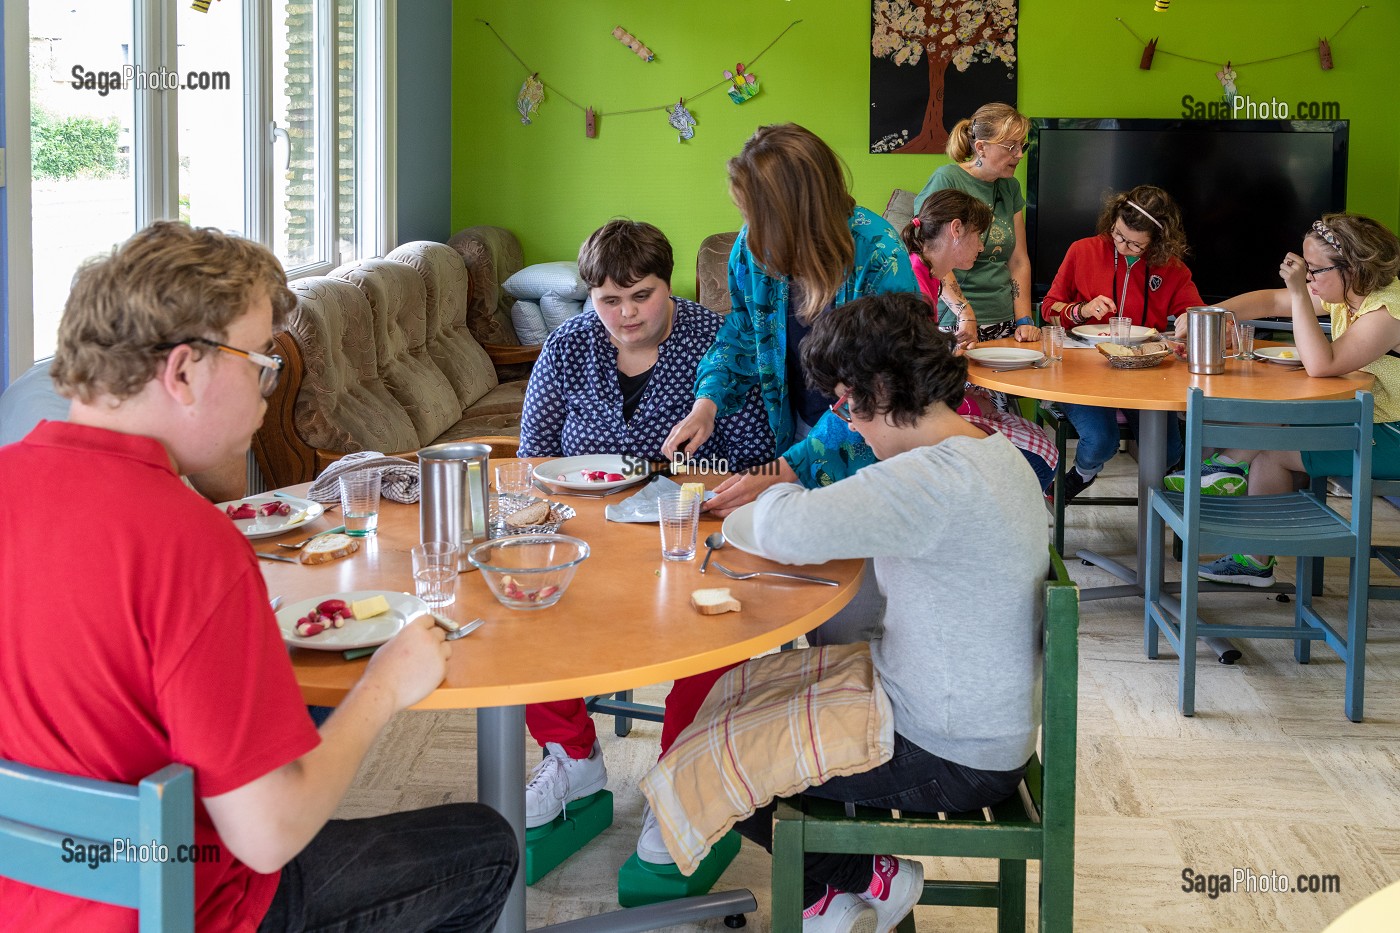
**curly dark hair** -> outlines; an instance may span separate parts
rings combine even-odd
[[[1116,220],[1121,219],[1127,229],[1150,236],[1150,244],[1143,255],[1149,268],[1167,264],[1172,258],[1183,262],[1189,251],[1179,208],[1169,194],[1161,188],[1150,185],[1140,185],[1128,191],[1109,196],[1097,221],[1096,232],[1112,243],[1111,232]]]
[[[1340,213],[1323,215],[1320,223],[1322,230],[1316,224],[1305,235],[1305,239],[1310,237],[1327,250],[1338,270],[1347,291],[1363,298],[1394,280],[1400,270],[1400,239],[1381,223],[1363,215]]]
[[[896,427],[912,426],[936,402],[955,409],[963,400],[967,374],[966,360],[954,354],[953,336],[940,331],[922,297],[911,292],[866,296],[819,315],[800,347],[809,386],[832,396],[838,383],[849,391],[851,412],[865,419],[887,414]]]

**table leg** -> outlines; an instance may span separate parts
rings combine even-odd
[[[514,828],[518,846],[523,858],[525,826],[524,786],[525,782],[525,719],[523,706],[480,708],[477,713],[478,773],[478,800],[498,811]],[[526,928],[524,867],[518,873],[508,895],[506,904],[496,926],[496,933],[524,933]]]

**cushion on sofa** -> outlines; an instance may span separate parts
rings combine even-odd
[[[544,320],[541,307],[536,301],[517,300],[511,307],[511,317],[514,329],[523,345],[542,344],[548,336],[549,330]]]
[[[497,375],[489,356],[473,336],[467,324],[468,292],[468,272],[460,255],[443,244],[429,241],[415,241],[398,247],[387,255],[386,259],[407,264],[417,272],[424,281],[427,317],[427,348],[429,356],[449,380],[464,410],[497,386]]]
[[[696,267],[697,301],[702,305],[722,315],[727,315],[731,308],[731,298],[728,288],[728,261],[738,235],[737,231],[709,235],[703,240],[697,253]]]
[[[366,449],[401,451],[417,448],[417,437],[407,413],[380,383],[373,337],[372,311],[363,293],[344,280],[326,277],[313,277],[296,280],[289,285],[299,301],[287,325],[302,353],[304,371],[293,414],[296,432],[311,446],[335,451],[350,452]]]
[[[546,295],[581,301],[588,295],[588,287],[579,276],[577,262],[561,262],[538,263],[524,268],[507,279],[502,286],[507,293],[519,299],[537,302]]]
[[[474,337],[482,344],[513,345],[520,343],[511,324],[510,311],[513,299],[500,288],[500,282],[524,266],[522,248],[517,238],[509,231],[499,227],[483,225],[464,229],[453,236],[446,244],[462,256],[469,273],[470,296],[468,306],[468,325]]]
[[[570,318],[580,314],[584,308],[584,302],[551,295],[545,295],[540,300],[540,307],[543,320],[547,330],[551,333]]]
[[[461,416],[461,407],[451,383],[428,355],[426,343],[426,292],[423,280],[415,270],[405,264],[388,260],[368,259],[342,266],[331,275],[345,280],[361,290],[373,310],[379,376],[390,393],[405,409],[417,433],[419,446],[430,444]]]
[[[894,189],[883,213],[883,217],[893,226],[896,232],[901,232],[912,218],[914,211],[914,204],[915,196],[914,192],[902,189]]]

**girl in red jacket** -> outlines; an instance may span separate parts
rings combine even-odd
[[[1059,323],[1068,330],[1084,324],[1107,324],[1107,318],[1117,315],[1128,316],[1132,323],[1166,333],[1168,315],[1178,315],[1186,308],[1204,304],[1183,261],[1188,249],[1179,210],[1167,192],[1155,186],[1142,185],[1110,198],[1099,217],[1096,235],[1073,242],[1043,302],[1042,315],[1047,323]],[[1080,437],[1076,452],[1075,469],[1065,471],[1066,501],[1088,487],[1118,447],[1118,409],[1070,404],[1061,405]],[[1167,461],[1174,464],[1182,455],[1182,440],[1174,424],[1168,435]],[[1137,436],[1137,410],[1124,410],[1130,430]]]

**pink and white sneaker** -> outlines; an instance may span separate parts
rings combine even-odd
[[[877,911],[859,897],[850,893],[840,892],[828,885],[823,897],[803,911],[803,933],[877,933]]]
[[[859,896],[859,900],[875,909],[878,922],[876,927],[877,933],[891,933],[918,902],[922,894],[924,881],[922,864],[916,861],[885,855],[876,855],[873,860],[873,876],[868,890]]]

